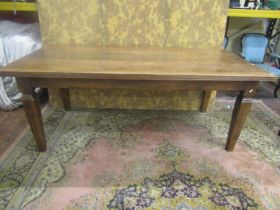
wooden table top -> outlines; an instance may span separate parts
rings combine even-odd
[[[5,67],[0,70],[0,76],[30,77],[49,78],[71,78],[94,79],[109,79],[132,80],[158,80],[215,81],[269,81],[276,80],[276,77],[243,60],[242,58],[221,49],[184,49],[162,48],[99,48],[77,47],[59,47],[46,47],[31,54]]]

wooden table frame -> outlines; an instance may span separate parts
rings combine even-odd
[[[252,103],[251,99],[256,91],[256,88],[259,82],[245,81],[234,81],[230,82],[210,81],[164,81],[152,80],[148,81],[144,80],[112,80],[80,79],[48,78],[16,78],[19,89],[23,94],[22,101],[33,135],[38,147],[39,151],[45,151],[47,147],[46,144],[40,106],[36,98],[33,96],[32,91],[34,87],[59,88],[61,89],[61,94],[65,109],[69,110],[70,106],[69,101],[69,93],[68,88],[89,88],[102,89],[106,88],[113,89],[155,89],[159,88],[162,90],[199,90],[204,91],[203,103],[200,111],[205,112],[210,96],[210,90],[234,91],[238,91],[239,93],[236,99],[226,144],[226,151],[233,151],[234,148],[239,136],[243,125],[249,112]]]
[[[16,78],[19,89],[23,94],[22,101],[29,123],[39,150],[44,152],[47,148],[41,114],[40,106],[36,98],[32,94],[34,87],[49,88],[59,88],[61,93],[65,109],[69,110],[70,106],[69,101],[69,88],[117,89],[136,90],[142,89],[151,90],[188,90],[203,91],[201,111],[205,112],[209,103],[212,90],[223,91],[236,91],[239,93],[236,99],[235,106],[233,112],[226,145],[226,151],[233,151],[234,147],[236,143],[252,103],[251,99],[255,94],[257,85],[261,81],[273,81],[278,79],[276,77],[250,64],[239,57],[223,50],[215,48],[211,49],[204,49],[162,48],[132,48],[110,47],[56,46],[46,46],[24,58],[17,61],[1,69],[0,76],[12,76]]]

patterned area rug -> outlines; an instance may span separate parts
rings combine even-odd
[[[94,209],[155,209],[174,210],[191,209],[195,210],[216,209],[280,209],[280,139],[277,135],[280,125],[280,118],[260,102],[255,102],[252,110],[234,152],[228,152],[224,150],[233,102],[225,101],[219,101],[216,106],[214,111],[206,114],[177,111],[135,111],[119,110],[73,111],[67,112],[49,109],[45,114],[45,129],[47,134],[48,150],[44,153],[37,153],[30,131],[20,140],[1,162],[0,183],[0,209],[22,209],[59,210],[81,209],[85,210]]]

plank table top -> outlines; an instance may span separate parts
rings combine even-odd
[[[1,69],[0,76],[55,78],[104,79],[133,80],[158,80],[213,81],[267,81],[276,80],[276,77],[245,61],[238,56],[221,49],[202,49],[146,48],[103,48],[75,47],[62,47],[54,46],[52,47],[46,47],[35,52]]]
[[[203,96],[201,110],[204,113],[207,102],[209,102],[211,95],[209,91],[213,90],[232,91],[238,92],[232,116],[226,144],[226,150],[233,151],[251,106],[253,97],[256,91],[257,86],[260,81],[276,81],[277,77],[264,71],[257,67],[245,61],[238,56],[221,49],[185,49],[163,48],[109,48],[69,47],[49,46],[39,50],[1,69],[0,76],[12,76],[16,77],[18,88],[23,93],[22,102],[35,140],[39,151],[45,151],[47,147],[44,130],[40,106],[37,99],[33,94],[34,87],[44,87],[49,88],[53,87],[60,88],[63,103],[66,110],[70,110],[69,88],[104,88],[108,89],[119,88],[137,89],[142,88],[171,89],[190,89],[204,92]]]

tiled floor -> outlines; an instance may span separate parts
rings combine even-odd
[[[22,108],[21,108],[14,111],[7,112],[7,111],[0,110],[0,157],[9,147],[17,138],[24,130],[28,125],[24,112]],[[256,99],[260,99],[261,100],[268,106],[273,110],[280,115],[280,89],[279,92],[279,97],[274,99],[273,94],[274,87],[272,84],[268,83],[262,83],[258,89],[257,93],[255,97]],[[218,93],[218,97],[233,99],[235,98],[235,94],[222,93]]]

